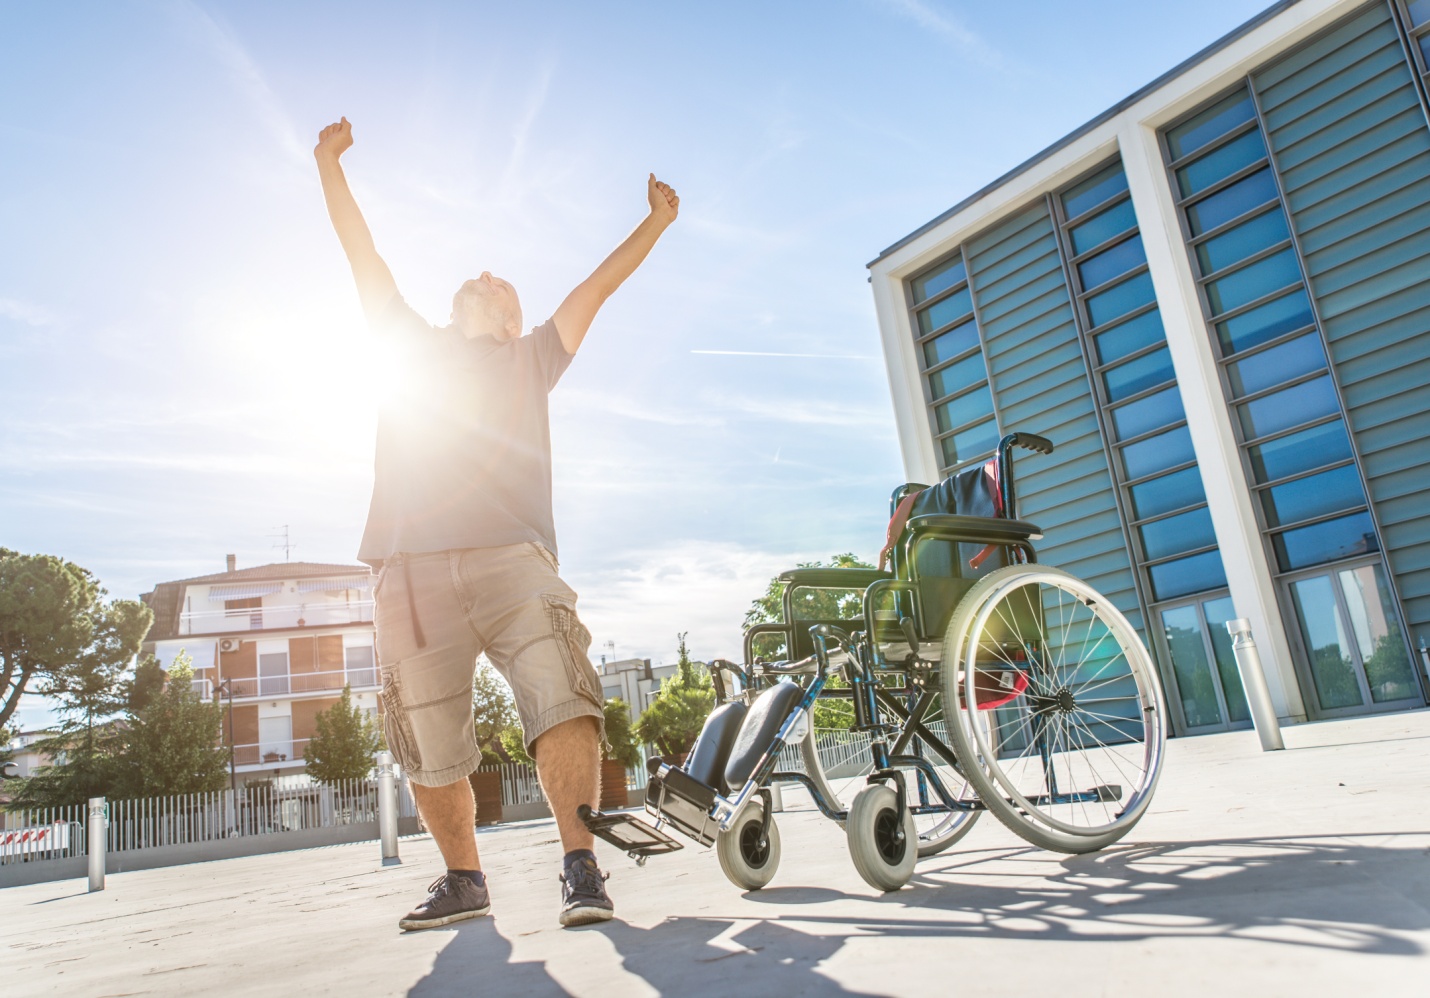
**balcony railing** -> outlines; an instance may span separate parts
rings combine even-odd
[[[302,762],[305,748],[310,739],[263,740],[257,743],[238,744],[234,746],[234,766],[239,767],[259,765],[277,767],[293,762]]]
[[[379,687],[379,674],[375,665],[358,668],[312,672],[304,672],[229,679],[228,685],[231,696],[236,701],[247,699],[322,692],[338,693],[347,684],[355,691],[373,690]],[[207,697],[217,694],[221,700],[226,696],[220,683],[216,686],[207,676],[193,679],[195,689]]]
[[[371,622],[373,618],[373,600],[339,602],[319,602],[294,606],[281,606],[241,609],[208,610],[185,612],[180,615],[179,635],[216,634]]]

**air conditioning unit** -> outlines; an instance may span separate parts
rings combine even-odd
[[[234,653],[239,651],[241,643],[240,639],[234,638],[222,638],[219,642],[219,649],[221,653]]]

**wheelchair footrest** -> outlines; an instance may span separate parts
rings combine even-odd
[[[578,810],[578,816],[593,835],[615,846],[640,863],[650,856],[663,854],[683,849],[682,843],[633,815],[623,813],[609,814],[593,810],[583,804]]]

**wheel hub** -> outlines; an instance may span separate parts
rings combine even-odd
[[[1077,710],[1078,706],[1072,691],[1069,687],[1065,686],[1050,694],[1030,697],[1033,713],[1053,713],[1070,714]]]

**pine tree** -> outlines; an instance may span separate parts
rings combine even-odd
[[[329,784],[366,778],[373,765],[373,755],[381,748],[382,740],[378,728],[361,709],[353,705],[350,686],[345,686],[338,702],[318,714],[315,719],[315,733],[304,750],[307,773],[320,782]]]
[[[700,669],[689,657],[685,632],[678,635],[679,647],[678,672],[662,685],[656,697],[640,716],[635,726],[635,734],[641,741],[654,744],[662,756],[683,757],[693,745],[714,705],[714,690],[709,674]]]
[[[123,734],[115,790],[115,796],[142,797],[215,792],[226,788],[229,775],[229,749],[222,744],[222,708],[217,700],[205,701],[193,686],[192,658],[182,652],[171,666],[162,687],[156,688],[150,671],[141,666],[137,681],[131,688],[131,711]]]

